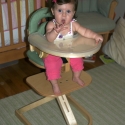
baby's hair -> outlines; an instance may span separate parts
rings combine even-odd
[[[54,0],[47,0],[47,3],[50,10],[51,12],[51,8],[54,9],[54,7],[55,3],[59,4],[57,5],[61,5],[65,4],[70,3],[74,4],[74,10],[76,11],[77,10],[78,0],[56,0],[52,1]],[[75,14],[73,18],[76,18]],[[57,2],[53,2],[55,1],[56,1]]]

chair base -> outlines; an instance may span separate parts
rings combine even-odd
[[[51,85],[48,80],[47,81],[44,73],[37,74],[33,76],[27,78],[27,81],[30,86],[37,92],[41,95],[46,97],[35,102],[24,107],[15,111],[16,115],[25,125],[31,125],[31,124],[26,118],[23,114],[24,113],[37,107],[50,101],[54,99],[57,99],[57,101],[63,114],[66,121],[68,125],[77,125],[77,121],[76,120],[69,104],[68,100],[86,117],[88,121],[88,125],[92,125],[92,118],[90,114],[81,106],[68,94],[71,92],[77,90],[83,87],[81,87],[81,86],[72,81],[72,72],[71,71],[64,73],[62,77],[59,81],[59,85],[61,89],[62,95],[60,96],[54,96],[53,91]],[[83,79],[85,83],[85,85],[84,87],[90,84],[91,80],[91,79],[90,75],[85,72],[82,72],[81,77],[81,79]],[[66,93],[67,95],[67,96],[65,95]],[[46,84],[46,88],[45,86]],[[43,91],[42,89],[43,87]]]

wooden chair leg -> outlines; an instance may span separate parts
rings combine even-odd
[[[81,112],[83,116],[85,116],[88,121],[88,125],[92,125],[93,123],[92,117],[89,113],[85,108],[82,107],[84,106],[82,106],[73,99],[70,95],[69,93],[67,96],[67,98],[72,105],[73,103],[74,107],[75,107]]]
[[[56,98],[54,97],[46,97],[42,99],[41,99],[26,106],[22,108],[15,111],[16,116],[20,119],[20,122],[21,120],[24,124],[25,125],[31,125],[31,124],[23,114],[24,113],[37,107],[50,101]]]
[[[81,88],[83,88],[77,84],[76,83],[72,81],[72,72],[70,71],[68,72],[64,72],[66,73],[62,74],[62,79],[59,80],[59,85],[63,94],[64,95],[59,96],[55,96],[53,95],[53,91],[51,86],[48,80],[47,81],[44,73],[41,73],[28,77],[26,81],[27,81],[28,85],[30,85],[36,92],[45,97],[46,98],[44,98],[40,100],[30,104],[20,109],[16,110],[16,114],[19,119],[26,125],[31,125],[31,124],[28,120],[24,115],[24,113],[35,108],[52,100],[56,98],[59,104],[61,111],[63,114],[68,125],[77,125],[77,122],[72,111],[68,101],[67,98],[75,105],[84,116],[86,116],[86,117],[88,121],[88,125],[92,125],[92,119],[89,113],[72,98],[69,96],[65,96],[68,94],[72,92]],[[84,87],[88,86],[91,82],[92,79],[90,75],[87,73],[83,71],[81,75],[81,79],[85,81],[85,85]],[[47,87],[42,87],[45,86]]]
[[[77,125],[77,123],[73,113],[70,106],[66,96],[64,95],[60,96],[59,97],[58,95],[57,100],[60,106],[62,112],[68,125]]]

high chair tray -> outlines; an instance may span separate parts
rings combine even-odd
[[[70,38],[66,39],[53,42],[48,42],[45,37],[41,34],[37,32],[37,33],[30,34],[28,38],[30,44],[47,53],[50,54],[62,57],[70,58],[83,57],[87,57],[92,55],[99,51],[100,47],[101,47],[101,43],[96,44],[94,39],[92,39],[86,38],[82,36],[77,34],[76,36],[75,34],[73,38]]]

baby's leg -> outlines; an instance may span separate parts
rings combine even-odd
[[[79,85],[84,86],[84,81],[81,80],[80,77],[82,71],[84,67],[83,66],[83,59],[81,58],[71,58],[70,60],[70,64],[72,68],[73,74],[73,81],[78,83]]]
[[[47,79],[51,82],[54,94],[56,95],[60,95],[61,93],[61,92],[58,85],[57,80],[58,79],[62,77],[60,75],[61,73],[62,59],[59,57],[51,55],[49,55],[45,58],[44,59],[44,64],[46,69],[46,73]]]

